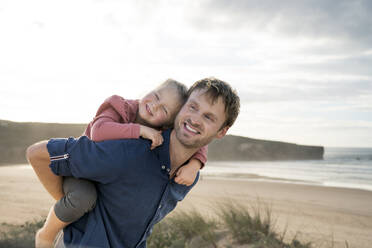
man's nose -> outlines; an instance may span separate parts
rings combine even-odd
[[[194,117],[190,118],[190,124],[196,127],[198,127],[202,124],[201,123],[200,117],[196,116],[192,116]]]

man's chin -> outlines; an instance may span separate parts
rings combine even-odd
[[[185,148],[190,149],[194,149],[202,147],[197,144],[193,143],[188,143],[180,141],[180,142]]]
[[[200,148],[204,146],[203,142],[200,140],[181,138],[180,140],[179,138],[180,143],[187,148],[191,149]]]
[[[178,135],[176,131],[176,136],[178,140],[184,147],[189,148],[195,148],[197,144],[196,144],[195,140],[189,139],[191,138],[187,136],[189,135],[179,134]]]

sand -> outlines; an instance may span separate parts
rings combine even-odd
[[[231,200],[250,207],[259,205],[263,208],[270,207],[276,223],[276,229],[280,234],[287,228],[286,239],[291,239],[295,234],[299,239],[312,241],[319,247],[345,247],[345,241],[350,247],[367,248],[372,247],[372,192],[363,190],[328,187],[287,183],[279,181],[266,181],[259,177],[253,177],[249,179],[223,179],[202,177],[202,179],[178,207],[176,211],[196,209],[209,216],[213,216],[215,203]],[[53,205],[53,200],[42,187],[32,169],[28,166],[1,166],[0,171],[0,223],[22,224],[27,221],[37,220],[45,217],[49,209]]]

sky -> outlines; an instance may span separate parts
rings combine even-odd
[[[236,122],[227,133],[254,138],[293,142],[298,144],[340,147],[372,147],[372,17],[372,1],[326,0],[233,0],[154,0],[118,1],[110,0],[52,1],[0,0],[0,119],[25,122],[87,123],[92,119],[99,105],[110,95],[117,94],[129,99],[139,98],[170,77],[191,86],[193,82],[206,77],[214,76],[229,83],[239,94],[241,101],[241,112]]]

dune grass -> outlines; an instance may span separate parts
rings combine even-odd
[[[214,217],[206,217],[196,210],[187,212],[181,211],[177,212],[154,226],[153,231],[147,242],[148,248],[237,248],[312,248],[314,244],[308,243],[304,243],[294,238],[289,242],[284,242],[284,233],[280,234],[275,231],[275,222],[272,217],[270,208],[262,208],[258,207],[250,208],[234,203],[225,203],[216,205]],[[12,225],[3,223],[0,227],[0,248],[24,248],[33,247],[34,243],[34,234],[42,225],[44,221],[27,222],[23,225]]]
[[[231,203],[218,204],[216,208],[216,217],[205,217],[198,212],[194,211],[188,212],[180,212],[156,225],[152,234],[148,240],[148,248],[197,248],[201,247],[222,248],[242,247],[257,248],[310,248],[314,246],[310,243],[304,243],[294,238],[288,243],[284,242],[285,232],[279,234],[275,232],[275,223],[272,218],[271,209],[266,207],[262,208],[258,206],[249,209],[241,205],[229,202]]]
[[[0,248],[27,248],[34,247],[34,236],[37,230],[41,228],[45,220],[36,220],[32,222],[27,222],[21,225],[14,225],[3,223],[0,226]]]

